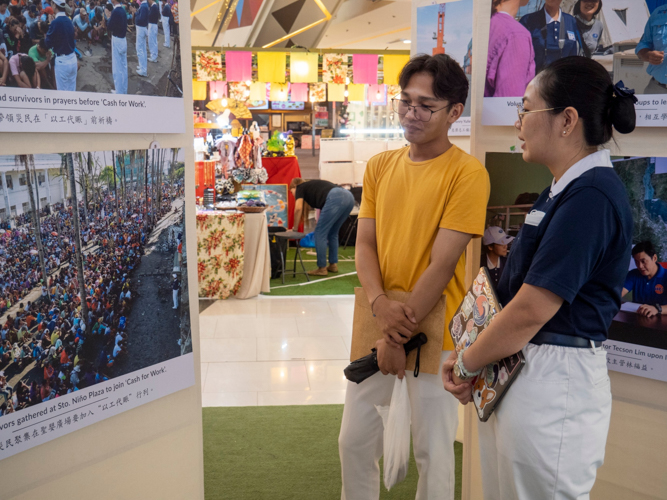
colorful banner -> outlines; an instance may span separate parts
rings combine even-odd
[[[286,82],[286,53],[282,52],[258,52],[257,55],[258,75],[257,80],[260,81],[282,83]]]
[[[348,70],[348,56],[343,54],[323,54],[322,73],[322,81],[326,83],[345,84]]]
[[[252,80],[252,52],[240,51],[225,51],[225,68],[227,81],[232,82],[244,82]]]
[[[290,54],[290,81],[293,83],[318,83],[318,61],[319,57],[317,53],[302,53],[294,52]]]
[[[378,80],[378,54],[353,54],[353,76],[352,81],[356,84],[377,84]]]
[[[383,83],[387,85],[394,85],[398,84],[398,80],[400,73],[405,65],[409,62],[409,55],[383,55]]]
[[[327,83],[316,83],[314,84],[309,84],[309,98],[310,102],[323,102],[327,101]]]
[[[211,81],[222,80],[223,78],[222,57],[220,52],[216,51],[196,51],[196,75],[198,81]]]

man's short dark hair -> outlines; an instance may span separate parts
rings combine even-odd
[[[436,98],[447,100],[451,104],[455,104],[460,103],[465,105],[468,94],[469,84],[468,80],[464,72],[458,63],[447,54],[439,54],[432,56],[422,54],[414,57],[405,65],[401,72],[399,79],[399,84],[402,89],[406,88],[412,76],[418,73],[427,73],[433,76],[433,92]]]
[[[647,256],[651,258],[657,254],[653,245],[650,241],[643,241],[634,246],[632,250],[632,255],[633,257],[641,253],[646,253]]]

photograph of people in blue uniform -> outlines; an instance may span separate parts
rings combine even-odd
[[[34,62],[40,82],[30,87],[51,90],[176,97],[182,97],[182,81],[179,61],[174,56],[174,50],[179,48],[178,35],[171,27],[173,0],[146,0],[140,5],[130,0],[22,0],[20,4],[0,14],[0,86],[17,87],[17,77],[20,73],[17,61],[22,57],[30,57]],[[8,3],[0,0],[0,7]]]
[[[530,32],[535,56],[535,70],[537,74],[553,61],[570,56],[583,55],[581,35],[576,21],[573,16],[562,11],[561,6],[562,0],[547,0],[543,8],[537,11],[522,17],[519,22]]]
[[[643,93],[646,94],[662,94],[667,93],[667,61],[665,61],[664,53],[667,46],[667,4],[657,7],[651,14],[649,19],[646,24],[645,29],[640,41],[635,50],[640,59],[648,63],[647,72],[651,78]]]
[[[652,0],[492,0],[485,97],[522,97],[529,81],[555,60],[575,55],[591,58],[602,64],[615,81],[613,72],[622,65],[624,69],[623,80],[627,88],[634,88],[637,94],[667,93],[667,65],[663,59],[664,47],[667,43],[667,1],[657,0],[659,6],[651,13]]]
[[[662,314],[662,306],[667,306],[667,271],[658,261],[658,257],[653,245],[650,241],[639,242],[633,249],[632,255],[636,268],[629,272],[624,283],[622,293],[623,297],[632,292],[632,302],[641,304],[636,311],[639,315],[650,317]]]

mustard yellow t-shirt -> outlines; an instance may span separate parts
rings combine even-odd
[[[385,289],[411,292],[419,279],[430,263],[430,255],[439,228],[449,229],[479,237],[483,234],[485,227],[486,211],[490,190],[489,176],[485,168],[475,158],[453,145],[448,151],[432,160],[420,162],[410,161],[409,147],[382,153],[370,159],[364,177],[362,202],[359,217],[375,219],[378,257]],[[446,296],[446,331],[453,315],[465,296],[465,255],[461,255],[452,278],[444,292]],[[452,350],[454,346],[447,330],[444,337],[443,350]]]

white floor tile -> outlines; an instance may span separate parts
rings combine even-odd
[[[213,338],[215,333],[218,316],[199,316],[199,333],[201,339],[208,338]]]
[[[257,361],[280,360],[336,360],[347,359],[349,354],[341,337],[301,337],[299,338],[276,339],[272,338],[257,339]]]
[[[231,298],[224,300],[218,300],[202,312],[199,316],[211,316],[234,315],[257,316],[257,306],[258,302],[256,298],[245,300],[240,300]]]
[[[202,392],[205,385],[206,378],[208,371],[208,363],[201,363],[201,384]]]
[[[202,393],[202,407],[221,407],[244,406],[257,406],[257,392],[233,392],[229,393]]]
[[[344,404],[345,400],[345,391],[290,391],[258,392],[258,406],[267,406],[276,405],[280,406],[289,405],[330,404]]]
[[[201,361],[210,363],[229,362],[256,361],[256,340],[253,338],[233,338],[229,339],[201,339]]]
[[[300,337],[329,337],[350,335],[351,331],[339,317],[335,316],[330,317],[324,316],[305,316],[303,317],[297,317],[296,320]]]
[[[260,392],[275,391],[304,391],[310,389],[304,361],[298,362],[256,362],[234,363],[213,363],[209,365],[206,383],[204,393]]]
[[[340,361],[306,361],[306,367],[310,386],[312,391],[336,391],[345,390],[347,386],[347,380],[344,375],[343,370],[350,363],[346,360]]]
[[[348,335],[346,335],[342,336],[343,341],[348,352],[348,355],[351,351],[351,349],[352,335],[350,334]]]
[[[298,336],[298,332],[296,319],[292,317],[278,318],[268,319],[259,317],[255,318],[246,317],[228,316],[221,319],[217,322],[216,338],[232,338],[293,337]]]

